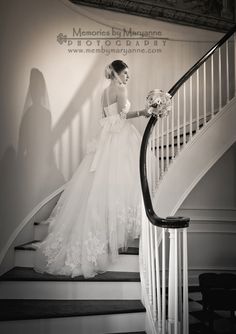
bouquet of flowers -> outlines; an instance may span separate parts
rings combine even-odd
[[[156,115],[158,117],[164,117],[168,115],[171,110],[171,104],[172,106],[171,100],[171,96],[169,93],[165,93],[163,90],[159,89],[153,89],[153,90],[149,92],[146,98],[146,106],[148,109],[148,113]]]

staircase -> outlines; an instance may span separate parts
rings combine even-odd
[[[187,238],[188,218],[174,216],[184,200],[197,183],[214,164],[236,141],[236,133],[235,129],[236,115],[236,25],[174,85],[169,92],[172,97],[172,110],[166,118],[153,114],[148,123],[142,141],[140,159],[140,172],[144,204],[142,227],[141,251],[140,268],[143,294],[152,334],[189,334],[188,315],[188,267]],[[168,286],[168,294],[165,290]]]
[[[146,127],[141,146],[140,161],[140,172],[143,195],[143,207],[141,240],[130,244],[127,252],[120,252],[119,260],[109,268],[108,272],[89,279],[81,277],[70,278],[62,276],[35,273],[32,268],[34,262],[35,244],[47,234],[48,226],[43,223],[29,221],[28,232],[27,236],[32,235],[30,239],[15,246],[14,251],[14,267],[0,277],[0,333],[47,333],[90,334],[129,333],[168,334],[189,334],[188,315],[188,272],[187,231],[190,219],[174,216],[188,194],[202,177],[236,140],[236,27],[234,27],[203,57],[180,79],[169,92],[172,97],[172,111],[165,119],[153,114]]]
[[[36,273],[33,269],[35,248],[36,243],[47,235],[48,225],[42,222],[34,222],[34,241],[28,242],[15,247],[15,267],[10,270],[0,277],[0,330],[1,334],[13,333],[18,334],[33,333],[37,334],[46,333],[78,333],[83,334],[116,333],[145,333],[145,308],[140,300],[141,292],[138,255],[139,251],[139,240],[134,240],[126,252],[121,251],[117,262],[111,265],[108,272],[98,275],[93,278],[86,279],[80,276],[74,278]]]

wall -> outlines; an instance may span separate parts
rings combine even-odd
[[[199,182],[186,199],[182,204],[181,209],[213,209],[211,210],[220,209],[231,209],[236,208],[236,144],[234,144],[223,156],[206,174]]]
[[[74,5],[64,0],[37,1],[33,0],[3,0],[0,5],[1,21],[1,51],[0,55],[1,73],[0,83],[1,91],[0,108],[1,112],[0,133],[0,184],[1,188],[0,209],[0,249],[2,248],[13,231],[34,206],[69,179],[84,156],[87,142],[93,132],[91,125],[96,117],[101,89],[108,84],[104,79],[103,74],[105,65],[118,58],[123,59],[130,67],[131,77],[128,88],[133,111],[144,106],[146,93],[151,89],[156,87],[168,90],[184,72],[206,52],[222,35],[215,32],[181,26],[145,18]],[[160,31],[158,46],[144,47],[146,53],[109,53],[108,47],[105,54],[69,52],[68,41],[61,44],[57,41],[57,36],[61,33],[70,37],[74,28],[79,29],[80,27],[86,31],[107,31],[114,27],[118,31],[131,28],[138,31]],[[143,118],[133,121],[141,133],[146,122]],[[122,43],[126,43],[127,37]]]
[[[234,144],[216,163],[199,182],[191,192],[178,211],[176,215],[186,216],[191,218],[190,226],[188,230],[189,273],[189,282],[194,285],[198,284],[198,277],[201,272],[219,272],[236,271],[235,261],[236,257],[236,250],[235,246],[236,236],[236,144]]]

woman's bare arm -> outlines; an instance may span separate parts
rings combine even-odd
[[[123,86],[118,88],[117,96],[118,110],[118,111],[121,115],[125,113],[121,110],[126,107],[127,97],[127,90],[125,86]],[[141,109],[143,110],[135,111],[129,111],[125,116],[127,119],[142,116],[149,116],[149,115],[146,109]]]

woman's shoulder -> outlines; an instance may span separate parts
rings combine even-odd
[[[116,92],[117,90],[117,95],[127,95],[127,89],[125,85],[121,85],[117,86]]]

